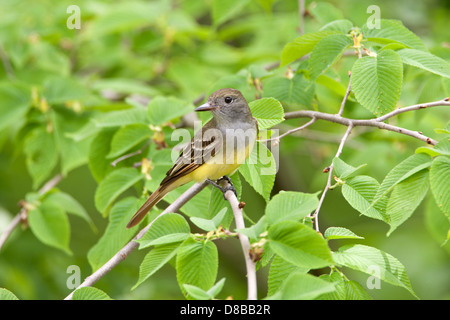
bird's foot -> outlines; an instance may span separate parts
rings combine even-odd
[[[228,176],[223,176],[223,177],[219,179],[215,182],[209,179],[205,180],[209,183],[220,190],[223,194],[225,200],[227,200],[225,196],[225,193],[230,190],[237,196],[237,193],[235,188],[231,180]],[[224,180],[228,182],[229,184],[228,186],[224,188],[219,185],[220,181],[221,181]]]

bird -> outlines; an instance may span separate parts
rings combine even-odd
[[[193,110],[197,112],[211,111],[212,117],[201,129],[196,132],[191,140],[183,150],[156,190],[148,198],[127,224],[127,229],[135,226],[142,220],[152,207],[162,200],[165,195],[176,188],[192,181],[201,182],[206,181],[221,190],[223,194],[230,189],[237,194],[229,178],[249,156],[254,146],[258,132],[257,120],[253,116],[248,103],[240,91],[232,88],[225,88],[212,92],[206,102]],[[227,180],[231,184],[226,188],[222,188],[218,183],[223,179]]]

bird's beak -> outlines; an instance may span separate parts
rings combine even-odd
[[[206,102],[195,109],[196,112],[203,111],[208,111],[214,109],[216,109],[212,106],[207,102]]]

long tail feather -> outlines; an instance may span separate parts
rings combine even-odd
[[[139,223],[145,216],[151,208],[159,202],[170,190],[169,188],[164,188],[161,186],[153,192],[147,200],[130,220],[126,227],[129,228],[133,227]]]

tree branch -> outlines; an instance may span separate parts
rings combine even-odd
[[[328,172],[328,177],[326,185],[323,191],[317,208],[314,213],[312,217],[314,219],[315,227],[315,231],[320,232],[319,226],[318,219],[319,212],[322,205],[327,192],[330,188],[333,175],[333,170],[334,166],[332,161],[330,165],[324,171],[324,172]],[[353,124],[351,123],[350,123],[343,137],[342,138],[335,156],[334,158],[336,158],[340,156],[342,152],[343,148],[343,147],[349,136],[353,128]]]
[[[304,118],[304,117],[320,119],[347,126],[351,124],[354,127],[359,126],[374,127],[403,134],[408,135],[432,145],[436,145],[437,141],[426,136],[419,132],[388,124],[383,122],[388,119],[402,113],[414,110],[418,110],[430,107],[443,106],[450,106],[449,98],[445,98],[445,99],[433,102],[409,106],[409,107],[400,108],[389,113],[381,117],[372,119],[351,119],[342,117],[338,114],[331,114],[309,110],[304,110],[285,113],[285,119]]]
[[[171,204],[160,214],[151,222],[145,227],[130,241],[107,262],[101,267],[91,275],[87,277],[83,283],[79,285],[76,289],[65,298],[65,300],[71,300],[74,292],[76,290],[83,287],[91,286],[94,284],[104,276],[122,261],[125,260],[128,255],[140,245],[135,241],[141,238],[148,230],[155,221],[164,214],[172,212],[176,212],[180,208],[187,202],[204,188],[207,184],[207,182],[202,183],[196,183],[186,191]]]
[[[5,230],[0,237],[0,251],[14,229],[18,226],[21,221],[25,221],[27,217],[28,213],[28,209],[26,205],[22,205],[22,207],[18,214],[16,215]],[[41,189],[38,190],[39,195],[43,195],[54,187],[62,180],[62,174],[57,174],[57,175],[44,184]]]
[[[244,255],[246,267],[247,275],[248,294],[247,297],[248,300],[257,300],[257,285],[256,270],[256,266],[255,262],[251,259],[250,254],[250,243],[248,237],[241,233],[240,232],[239,238]],[[239,201],[233,191],[229,190],[224,195],[229,202],[231,206],[235,219],[236,229],[244,229],[245,225],[243,216],[242,209],[239,205]],[[229,182],[223,179],[222,186],[225,187],[230,186]]]

